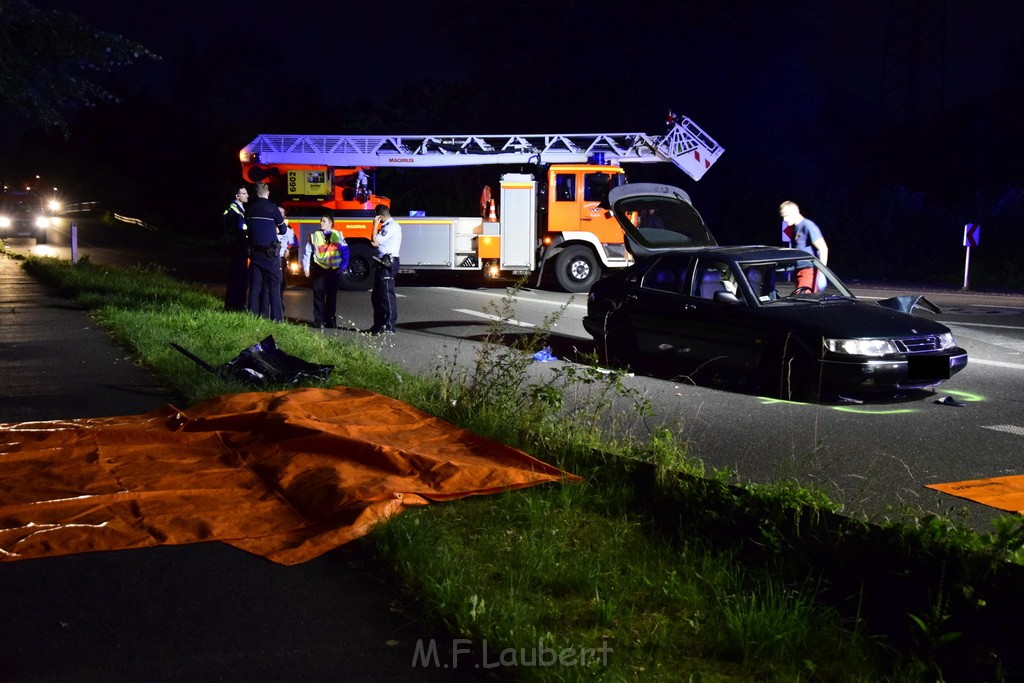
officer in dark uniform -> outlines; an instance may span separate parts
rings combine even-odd
[[[229,241],[229,266],[225,299],[225,311],[245,311],[247,306],[248,268],[248,259],[249,255],[245,217],[245,204],[248,200],[248,192],[244,186],[239,186],[236,190],[235,198],[224,211],[223,216],[224,229]]]
[[[283,320],[281,289],[283,275],[279,243],[288,228],[278,207],[269,201],[269,186],[265,183],[261,182],[256,184],[257,199],[250,204],[246,217],[248,231],[250,264],[249,269],[249,312],[255,315],[269,316],[273,320],[279,322]],[[262,296],[269,302],[269,311],[260,308]]]

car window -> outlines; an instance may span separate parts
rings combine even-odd
[[[640,196],[623,200],[616,204],[616,213],[623,226],[631,229],[635,226],[635,233],[645,247],[656,249],[661,248],[710,246],[717,245],[702,220],[691,205],[675,198]]]
[[[0,211],[7,213],[29,213],[31,210],[30,204],[21,197],[15,197],[7,196],[0,199]]]
[[[556,174],[556,201],[575,201],[576,197],[576,176],[573,174]]]
[[[697,265],[691,291],[692,295],[699,298],[710,300],[715,300],[715,294],[722,291],[735,297],[742,297],[735,277],[729,265],[722,261],[707,259],[700,259]]]
[[[689,275],[690,264],[692,259],[685,257],[670,257],[659,259],[647,272],[644,277],[641,286],[645,288],[676,293],[683,293],[688,291]]]
[[[854,298],[847,288],[817,260],[808,261],[792,259],[759,263],[740,263],[740,272],[756,300],[762,305],[769,305],[778,302],[790,303],[804,301],[816,301]],[[811,268],[809,273],[799,274],[806,267]]]
[[[610,175],[606,173],[591,173],[584,176],[584,201],[595,201],[606,207],[608,203],[608,195],[610,188]]]

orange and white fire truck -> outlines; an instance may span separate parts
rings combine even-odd
[[[496,205],[487,187],[482,194],[480,215],[468,217],[396,215],[402,227],[401,271],[478,271],[487,276],[537,273],[539,279],[546,265],[553,269],[559,285],[569,292],[585,292],[604,270],[628,266],[631,259],[624,246],[623,232],[606,209],[608,190],[627,181],[621,163],[671,162],[698,181],[724,150],[690,119],[669,114],[668,131],[660,137],[641,133],[469,135],[259,135],[239,152],[245,181],[267,182],[301,243],[319,224],[319,215],[328,210],[350,246],[350,263],[342,277],[342,288],[355,290],[371,287],[374,249],[370,245],[373,210],[379,204],[391,205],[391,199],[376,194],[369,181],[375,169],[400,167],[413,169],[481,165],[517,165],[534,173],[505,173],[501,177]]]

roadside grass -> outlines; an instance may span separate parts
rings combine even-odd
[[[380,357],[373,337],[342,340],[299,327],[221,311],[219,299],[153,271],[125,270],[31,258],[25,267],[95,313],[111,332],[188,401],[250,388],[206,372],[169,346],[172,340],[217,366],[270,333],[289,352],[313,362],[336,365],[328,383],[365,388],[392,396],[473,431],[517,447],[585,478],[583,483],[541,487],[413,510],[380,527],[366,541],[410,590],[421,612],[444,624],[450,632],[518,660],[514,676],[526,680],[939,680],[949,671],[959,680],[1002,680],[1008,647],[976,621],[1000,623],[991,606],[1020,583],[1000,576],[1005,565],[1019,558],[1024,526],[1004,522],[992,535],[976,535],[943,518],[925,517],[885,528],[838,516],[838,507],[817,490],[785,484],[750,487],[734,486],[729,472],[706,474],[667,429],[640,443],[595,426],[615,400],[633,406],[625,420],[643,419],[650,406],[623,384],[621,374],[567,365],[538,382],[526,372],[543,331],[510,345],[493,341],[504,333],[498,324],[467,374],[443,364],[433,377],[411,376]],[[612,650],[604,662],[592,656],[571,666],[529,666],[529,658],[550,649],[595,652],[606,645]],[[904,591],[874,592],[875,571]],[[498,319],[510,319],[510,297],[497,308]],[[581,386],[589,402],[574,400]]]
[[[745,567],[728,554],[713,550],[699,539],[677,544],[651,529],[650,520],[632,509],[629,483],[600,485],[589,483],[507,493],[496,499],[479,499],[415,510],[378,529],[372,537],[385,560],[394,564],[425,612],[443,621],[454,636],[471,640],[478,665],[497,662],[527,664],[515,673],[520,680],[792,680],[875,681],[887,676],[885,662],[891,654],[846,625],[838,613],[815,602],[813,587],[792,588],[765,572]],[[543,649],[570,654],[565,667],[536,666]],[[480,653],[484,643],[493,654],[485,659]]]

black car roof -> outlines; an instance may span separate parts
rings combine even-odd
[[[715,258],[729,262],[765,261],[808,258],[808,252],[791,248],[777,247],[762,245],[747,245],[745,246],[685,248],[679,248],[662,252],[657,256],[664,257],[676,254],[706,258]]]

